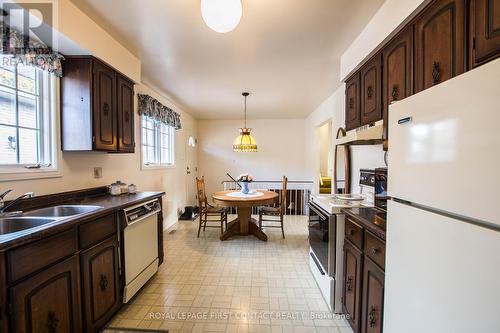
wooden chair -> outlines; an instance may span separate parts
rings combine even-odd
[[[287,179],[284,175],[282,182],[283,184],[280,202],[278,207],[262,207],[259,211],[259,229],[266,228],[281,228],[282,232],[283,238],[285,238],[283,223],[283,218],[285,214],[286,208],[287,186]],[[262,221],[263,222],[269,222],[273,224],[263,225]],[[280,225],[276,225],[277,222]]]
[[[205,191],[205,187],[204,176],[200,179],[196,178],[198,198],[200,212],[199,213],[199,226],[198,233],[197,237],[199,238],[200,232],[203,224],[203,230],[205,231],[207,227],[210,228],[220,228],[221,236],[224,231],[224,223],[227,230],[227,209],[223,208],[215,207],[209,204],[207,198]],[[219,225],[207,225],[207,222],[217,222]],[[218,218],[208,219],[208,217],[216,217]]]

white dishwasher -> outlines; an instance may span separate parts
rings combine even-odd
[[[124,265],[125,277],[125,285],[123,297],[123,302],[127,303],[148,280],[157,272],[159,260],[158,255],[158,213],[162,211],[158,198],[135,206],[124,209],[124,213],[126,225],[123,232],[123,248],[124,248],[122,265]]]

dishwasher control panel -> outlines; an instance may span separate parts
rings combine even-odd
[[[161,211],[161,207],[158,198],[126,209],[125,208],[124,212],[127,224],[131,224],[140,219],[147,216],[157,213]]]

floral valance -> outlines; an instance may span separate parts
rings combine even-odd
[[[62,77],[62,68],[61,61],[65,58],[60,54],[56,52],[42,42],[36,40],[25,36],[20,32],[10,27],[2,22],[0,22],[0,32],[2,40],[0,47],[0,54],[13,57],[11,58],[17,63],[21,62],[26,65],[31,65],[53,74],[58,77]]]
[[[142,94],[138,94],[139,110],[139,114],[145,115],[175,128],[176,129],[181,129],[181,122],[179,114],[168,107],[162,104],[157,100],[151,96]]]

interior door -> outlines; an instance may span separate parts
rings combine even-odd
[[[195,137],[192,135],[187,138],[185,145],[186,154],[185,152],[186,160],[186,204],[189,206],[197,206],[197,192],[196,188],[197,166],[197,143]]]

